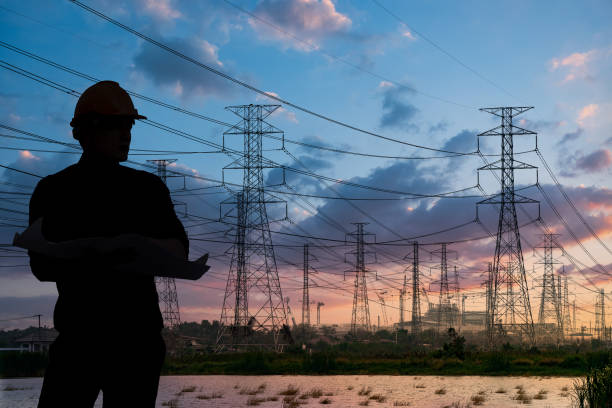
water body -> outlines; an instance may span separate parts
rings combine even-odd
[[[482,407],[519,407],[522,400],[530,399],[529,407],[571,408],[571,391],[574,378],[544,377],[495,377],[473,376],[444,377],[438,376],[382,376],[346,375],[339,376],[161,376],[157,407],[243,407],[248,406],[281,407],[285,396],[278,394],[292,387],[299,389],[294,398],[303,403],[302,407],[360,407],[368,399],[370,407],[384,407],[405,406],[429,408],[442,408],[457,402],[463,404],[483,398]],[[42,383],[42,378],[0,379],[0,407],[28,408],[36,406]],[[315,396],[299,397],[315,389]],[[102,407],[101,395],[95,406]],[[258,405],[247,405],[249,398],[251,403],[261,401]],[[320,404],[326,399],[327,405]]]

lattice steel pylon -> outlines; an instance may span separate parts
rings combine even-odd
[[[310,305],[311,303],[309,295],[309,274],[311,273],[310,260],[312,256],[310,253],[308,244],[304,244],[303,251],[303,282],[302,305],[302,324],[305,331],[306,326],[311,326],[310,309]]]
[[[448,265],[447,258],[448,252],[446,243],[442,243],[440,250],[432,251],[432,254],[436,253],[440,255],[440,280],[436,283],[439,283],[439,298],[436,322],[436,331],[439,333],[441,329],[455,328],[458,316],[458,297],[456,297],[458,290],[458,278],[449,282],[448,271]]]
[[[607,341],[606,319],[605,306],[605,294],[604,289],[600,289],[600,292],[597,297],[595,305],[595,312],[596,318],[595,327],[595,331],[599,340],[603,341]]]
[[[568,277],[564,276],[563,283],[564,285],[563,289],[562,310],[563,326],[565,333],[569,334],[573,328],[570,310],[569,298]]]
[[[413,252],[412,250],[412,255],[407,255],[404,259],[412,259],[411,279],[412,293],[412,303],[411,326],[411,334],[418,335],[422,329],[422,320],[420,298],[421,287],[420,284],[419,259],[419,245],[417,241],[412,242]]]
[[[405,323],[404,311],[405,307],[405,298],[407,291],[407,277],[405,273],[404,276],[402,288],[399,289],[399,314],[400,312],[399,321],[399,329],[402,330],[404,329]]]
[[[225,108],[238,116],[240,121],[224,133],[223,147],[226,152],[226,136],[238,135],[242,137],[243,154],[229,154],[234,158],[233,162],[224,168],[223,181],[227,170],[238,170],[242,172],[242,190],[234,192],[224,183],[232,195],[230,199],[223,201],[220,207],[221,217],[230,217],[231,210],[224,214],[222,210],[224,205],[230,205],[235,211],[236,232],[220,321],[220,327],[217,338],[217,352],[227,347],[238,348],[249,346],[258,346],[281,351],[289,339],[286,308],[281,288],[270,230],[267,206],[274,204],[284,204],[286,219],[286,202],[273,196],[265,190],[263,169],[278,167],[262,155],[263,136],[276,133],[284,136],[283,132],[264,120],[281,105],[242,105]]]
[[[544,234],[541,243],[537,248],[541,248],[544,253],[542,260],[536,263],[544,266],[542,281],[542,288],[538,318],[538,336],[544,341],[550,342],[552,339],[558,344],[562,341],[563,335],[563,312],[561,303],[560,284],[560,276],[556,282],[554,271],[554,265],[559,263],[554,259],[553,254],[554,249],[559,247],[556,242],[555,238],[558,234]]]
[[[175,279],[167,277],[156,277],[155,279],[159,300],[162,305],[161,311],[165,327],[169,328],[173,328],[180,324],[180,312],[176,287]],[[157,165],[157,174],[164,183],[167,184],[167,166],[172,163],[177,161],[177,159],[157,159],[153,160],[147,160],[147,162]]]
[[[501,170],[501,186],[500,193],[479,202],[478,204],[493,204],[500,205],[496,242],[492,273],[491,306],[487,324],[487,338],[490,348],[496,345],[496,332],[518,334],[522,341],[525,337],[532,345],[536,341],[524,263],[519,229],[515,204],[540,203],[515,192],[514,169],[536,169],[536,167],[514,159],[514,136],[523,135],[533,135],[537,133],[513,125],[513,118],[533,107],[498,107],[479,109],[501,118],[501,125],[477,136],[497,136],[501,138],[501,159],[477,169],[480,170]],[[515,284],[518,290],[514,289]]]
[[[353,302],[351,324],[351,333],[355,336],[360,329],[368,332],[372,331],[368,298],[366,273],[372,272],[366,269],[365,257],[368,252],[365,248],[366,243],[364,237],[371,234],[364,232],[364,226],[368,223],[352,223],[357,227],[354,232],[347,234],[347,240],[349,239],[356,244],[354,250],[346,254],[355,256],[354,270],[350,271],[355,273],[354,293]]]

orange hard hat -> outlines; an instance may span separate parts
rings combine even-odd
[[[76,105],[73,119],[70,123],[71,126],[75,127],[80,119],[90,116],[126,116],[135,119],[146,119],[146,117],[139,114],[133,103],[129,94],[114,81],[100,81],[87,89],[82,93]]]

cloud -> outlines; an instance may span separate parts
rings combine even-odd
[[[557,144],[559,145],[563,145],[571,141],[577,140],[582,134],[584,130],[584,129],[579,127],[573,132],[569,132],[565,134]]]
[[[142,1],[144,8],[144,10],[155,17],[164,20],[171,20],[176,19],[182,17],[182,13],[172,6],[172,0],[144,0]]]
[[[599,106],[596,104],[590,104],[585,106],[579,111],[579,113],[577,119],[577,123],[581,125],[582,126],[585,119],[587,119],[595,116],[599,111]]]
[[[556,70],[561,67],[567,67],[578,68],[585,67],[587,63],[591,60],[596,52],[596,50],[592,50],[582,53],[574,53],[568,56],[560,58],[553,58],[551,61],[551,69]]]
[[[397,87],[385,81],[380,83],[379,88],[383,90],[383,98],[382,107],[383,113],[379,123],[382,128],[397,128],[407,130],[412,130],[417,127],[412,120],[418,112],[417,108],[405,100],[405,95],[415,93],[412,89],[405,87]]]
[[[550,67],[551,71],[564,71],[564,77],[560,83],[563,84],[573,81],[579,78],[586,79],[592,79],[592,75],[589,74],[590,65],[600,54],[599,50],[594,49],[582,53],[578,52],[572,54],[564,57],[553,58],[550,62]]]
[[[186,99],[196,96],[226,96],[234,91],[234,87],[226,80],[212,73],[186,61],[175,58],[170,58],[168,53],[147,42],[143,42],[141,48],[134,58],[134,70],[141,72],[157,85],[163,86],[172,91],[175,95]],[[175,38],[163,39],[159,41],[188,56],[200,61],[217,69],[225,68],[218,55],[218,48],[214,45],[205,40],[193,37],[187,39]]]
[[[324,38],[348,31],[352,23],[349,17],[337,11],[334,4],[331,0],[264,0],[259,2],[253,14],[277,26],[283,30],[300,39],[314,44],[318,49],[318,45]],[[302,51],[312,51],[313,47],[307,45],[251,17],[249,23],[262,39],[279,42],[288,48],[292,48]]]
[[[576,169],[591,173],[594,172],[598,172],[608,168],[612,162],[612,153],[607,149],[599,149],[589,154],[578,158],[576,158],[575,164]]]
[[[457,152],[471,152],[476,151],[477,145],[477,131],[473,130],[468,130],[464,129],[456,135],[446,141],[442,148],[443,150],[447,150]]]
[[[53,309],[58,296],[46,295],[45,296],[23,297],[0,297],[0,318],[12,318],[16,316],[25,316],[38,314],[42,314],[41,324],[48,325],[52,325],[51,318],[53,315]],[[37,326],[38,323],[36,319],[29,319],[3,323],[3,329],[16,328],[23,328],[33,326]]]
[[[297,124],[299,122],[294,112],[288,110],[281,106],[273,112],[271,116],[281,116],[293,123]],[[256,101],[263,101],[275,104],[280,104],[276,99],[269,98],[260,94],[256,94]],[[280,94],[270,91],[266,91],[266,93],[278,98]]]
[[[412,41],[416,41],[416,38],[409,28],[409,27],[404,24],[405,23],[400,23],[400,32],[402,36]]]

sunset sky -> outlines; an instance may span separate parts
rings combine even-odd
[[[605,245],[600,244],[582,223],[553,182],[535,151],[534,136],[516,137],[517,159],[538,167],[539,183],[590,256],[579,246],[535,186],[536,170],[516,171],[515,182],[525,196],[541,201],[541,216],[579,268],[558,250],[556,254],[570,280],[570,303],[575,299],[581,324],[594,323],[595,289],[612,290],[608,275],[612,272],[612,198],[610,187],[612,155],[612,4],[608,0],[506,3],[479,1],[447,2],[411,1],[288,0],[284,1],[92,0],[83,3],[206,65],[306,109],[371,132],[405,142],[453,152],[475,152],[478,134],[498,125],[498,118],[477,109],[501,106],[535,106],[515,121],[516,125],[538,132],[538,148],[576,207]],[[0,6],[0,139],[0,163],[44,177],[78,161],[79,153],[69,147],[20,139],[27,132],[73,144],[70,123],[77,98],[12,71],[24,70],[80,93],[93,83],[6,48],[12,46],[98,79],[116,80],[126,89],[223,122],[235,123],[237,119],[225,106],[278,103],[179,58],[103,20],[68,1],[6,0]],[[375,234],[378,242],[423,235],[466,224],[460,228],[420,239],[430,252],[439,249],[438,243],[487,236],[474,220],[476,203],[481,200],[476,169],[485,165],[478,154],[435,159],[445,153],[416,148],[351,130],[285,105],[267,120],[285,133],[287,153],[276,150],[277,142],[266,140],[266,155],[275,162],[335,179],[383,189],[430,195],[471,188],[456,194],[470,198],[407,199],[407,194],[384,193],[287,171],[287,187],[270,187],[287,201],[290,221],[273,222],[271,230],[343,241],[355,222],[369,222],[365,230]],[[215,150],[210,147],[138,122],[132,132],[132,149],[171,150],[174,154],[130,155],[132,161],[162,158],[178,158],[172,169],[197,176],[169,179],[168,186],[182,204],[175,206],[191,237],[218,242],[191,240],[190,259],[210,251],[212,270],[197,282],[176,281],[183,321],[218,320],[228,272],[232,237],[226,224],[202,224],[200,217],[219,218],[219,203],[229,197],[223,188],[211,188],[188,194],[179,190],[214,186],[231,160],[226,154],[193,153]],[[0,222],[0,320],[39,313],[49,326],[57,293],[54,284],[38,282],[31,273],[24,253],[7,246],[27,222],[27,202],[37,177],[3,169]],[[334,248],[316,248],[311,299],[324,302],[322,323],[350,323],[353,279],[343,258],[352,248],[333,241],[313,240],[309,243]],[[390,321],[398,321],[398,294],[411,248],[406,245],[371,246],[378,255],[369,257],[368,283],[372,321],[381,313],[376,291],[386,299]],[[449,245],[449,268],[457,267],[468,310],[484,310],[482,283],[496,243],[488,238]],[[282,289],[298,322],[301,318],[302,238],[273,232]],[[138,111],[152,120],[220,145],[225,127],[134,98]],[[533,312],[537,318],[541,266],[534,250],[543,231],[534,222],[520,230]],[[431,301],[436,301],[437,256],[423,250],[421,273]],[[480,209],[480,217],[487,230],[495,232],[498,223],[495,207]],[[481,171],[480,182],[488,195],[500,188],[494,175]],[[480,148],[484,154],[499,154],[499,138],[482,138]],[[290,195],[287,191],[319,197],[395,198],[387,201],[354,201]],[[521,226],[537,216],[537,205],[527,205],[518,214]],[[393,157],[367,157],[311,148],[291,141],[346,151]],[[265,172],[266,185],[280,183],[278,169]],[[0,329],[27,326],[35,320],[2,322]],[[230,135],[225,142],[241,149],[241,141]],[[240,182],[235,171],[225,173],[226,179]],[[278,208],[269,209],[271,220],[281,215]]]

